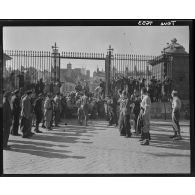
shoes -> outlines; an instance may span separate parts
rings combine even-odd
[[[127,135],[124,137],[128,138],[131,138],[131,135]]]
[[[64,124],[67,125],[67,123]]]
[[[39,130],[35,130],[36,133],[41,133],[43,132]]]
[[[182,140],[182,139],[181,135],[179,135],[175,137],[174,136],[173,140]]]
[[[120,133],[120,136],[126,136],[126,134],[124,134]]]
[[[142,141],[141,144],[142,145],[149,145],[149,140],[146,140],[146,139]]]

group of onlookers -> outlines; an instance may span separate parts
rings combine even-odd
[[[145,87],[140,90],[134,89],[134,92],[131,94],[129,94],[128,90],[118,90],[118,95],[114,94],[107,96],[105,100],[107,105],[107,113],[109,124],[109,126],[115,125],[119,127],[120,134],[121,136],[130,137],[132,136],[131,127],[131,121],[133,121],[134,131],[135,129],[134,135],[136,136],[140,135],[141,139],[140,140],[142,145],[149,145],[149,140],[151,139],[150,134],[150,116],[151,100],[148,91]],[[172,107],[172,121],[173,125],[174,135],[170,137],[176,140],[180,140],[181,139],[179,122],[180,118],[181,100],[179,99],[177,91],[173,90],[171,94],[172,98],[171,97]]]
[[[34,133],[42,133],[39,128],[41,122],[43,127],[50,131],[54,125],[58,127],[61,117],[64,118],[67,113],[67,107],[66,96],[61,95],[57,90],[55,94],[51,93],[42,94],[44,85],[40,82],[34,90],[27,90],[24,94],[19,90],[15,90],[11,95],[11,92],[4,92],[3,97],[3,144],[4,148],[8,148],[7,144],[10,132],[15,136],[19,136],[19,126],[23,138],[28,138],[32,137]],[[116,84],[116,89],[119,88],[116,94],[114,89],[111,95],[105,97],[105,83],[101,81],[100,83],[101,87],[100,94],[100,100],[105,103],[106,108],[105,111],[110,125],[114,124],[119,127],[120,135],[128,137],[132,136],[130,120],[133,119],[134,123],[135,135],[141,135],[141,145],[149,145],[149,140],[151,139],[149,131],[150,129],[150,118],[151,96],[151,91],[144,86],[145,81],[144,80],[138,85],[128,85],[127,83],[123,85]],[[79,81],[75,88],[74,101],[78,108],[77,113],[79,124],[83,124],[83,120],[87,126],[89,114],[90,104],[93,95],[90,92],[88,82],[83,87]],[[180,118],[181,101],[178,97],[177,92],[173,90],[171,94],[172,98],[172,118],[174,133],[173,139],[181,139],[179,122]],[[35,125],[34,131],[32,131],[32,126]],[[98,105],[96,101],[96,111]]]
[[[6,149],[9,135],[10,131],[13,136],[20,136],[19,131],[19,126],[23,138],[28,138],[32,137],[36,133],[43,133],[39,129],[40,122],[42,123],[42,127],[48,129],[46,130],[51,130],[54,125],[58,127],[61,117],[64,118],[66,110],[66,100],[63,96],[58,93],[54,95],[48,93],[45,95],[41,93],[37,95],[34,90],[30,90],[26,91],[22,96],[20,90],[15,90],[13,93],[9,92],[4,92],[3,105],[3,114],[4,120],[3,124],[4,134],[3,145]],[[34,131],[32,131],[32,126],[35,126]]]
[[[121,76],[120,78],[119,76],[113,78],[111,84],[111,89],[116,92],[120,89],[123,90],[127,90],[129,94],[132,94],[135,89],[139,91],[143,88],[145,87],[146,88],[151,99],[151,102],[156,102],[170,100],[172,87],[172,80],[167,77],[165,77],[163,81],[159,80],[156,79],[155,76],[151,76],[153,77],[149,80],[144,79],[146,78],[137,78]]]

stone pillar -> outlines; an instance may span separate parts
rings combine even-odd
[[[189,100],[189,54],[186,52],[184,47],[178,43],[176,38],[172,38],[170,45],[168,42],[166,48],[164,48],[164,53],[172,57],[171,68],[172,85],[172,89],[177,90],[181,99],[184,100]]]
[[[172,88],[178,91],[179,93],[180,98],[183,100],[189,100],[189,64],[189,55],[187,54],[172,54],[173,58],[172,67],[172,79],[173,83],[172,84]]]

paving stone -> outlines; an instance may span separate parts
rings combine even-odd
[[[141,173],[190,173],[190,144],[189,121],[181,121],[182,140],[174,142],[168,137],[173,134],[171,125],[171,121],[157,120],[151,120],[151,135],[152,139],[149,146],[141,146],[139,142],[139,138],[126,138],[119,136],[119,130],[115,127],[107,127],[107,122],[98,120],[96,121],[90,121],[89,126],[79,126],[75,120],[69,120],[67,126],[61,124],[59,128],[56,128],[51,131],[47,131],[41,128],[43,132],[42,134],[37,134],[28,140],[21,137],[17,137],[10,135],[9,144],[13,148],[9,151],[3,151],[3,159],[4,173],[7,174],[76,174],[88,173],[86,174],[95,173],[99,174],[120,173],[128,174]]]

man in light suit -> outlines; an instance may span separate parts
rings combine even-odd
[[[23,97],[22,102],[21,119],[21,124],[20,129],[21,127],[21,131],[23,134],[22,138],[30,138],[33,134],[30,129],[31,125],[30,122],[31,124],[32,111],[30,99],[32,92],[33,91],[27,91],[26,95]]]

